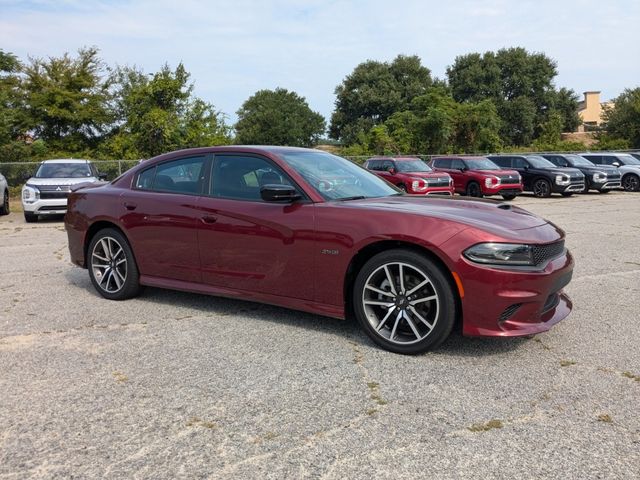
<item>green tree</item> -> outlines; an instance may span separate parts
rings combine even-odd
[[[556,90],[553,81],[557,74],[556,62],[541,53],[530,53],[522,48],[511,48],[482,54],[473,53],[457,57],[452,66],[448,67],[447,74],[453,98],[459,102],[479,102],[489,98],[494,104],[502,124],[500,133],[504,141],[513,145],[529,145],[536,136],[541,133],[540,126],[547,121],[548,112],[556,110],[562,117],[563,129],[572,130],[580,123],[577,114],[577,97],[573,91],[565,89]]]
[[[391,63],[369,60],[358,65],[335,90],[336,98],[335,109],[331,119],[330,134],[332,138],[341,139],[346,145],[356,142],[360,133],[369,131],[372,127],[383,123],[396,112],[408,110],[410,104],[413,99],[425,93],[433,83],[429,69],[423,66],[419,57],[399,55]]]
[[[109,92],[109,82],[102,77],[107,68],[98,57],[98,50],[94,48],[79,49],[77,57],[73,58],[66,54],[59,58],[33,59],[23,68],[24,76],[22,87],[25,103],[25,115],[24,128],[37,139],[41,139],[53,150],[75,153],[83,152],[96,147],[113,121],[108,108]]]
[[[145,158],[176,149],[230,143],[230,129],[225,123],[223,115],[211,105],[198,98],[193,96],[193,86],[189,81],[190,75],[181,62],[173,71],[167,64],[158,72],[148,75],[134,68],[125,67],[117,69],[112,76],[114,88],[114,99],[112,110],[116,120],[116,125],[101,150],[104,155],[119,158]]]
[[[614,107],[605,109],[604,117],[608,139],[607,141],[611,142],[615,139],[626,141],[633,148],[640,148],[640,87],[632,89],[627,89],[614,100]]]
[[[311,146],[316,144],[325,130],[325,120],[320,114],[311,110],[305,99],[296,93],[280,88],[273,90],[260,90],[246,100],[237,112],[238,120],[235,126],[236,136],[236,143],[245,144],[256,144],[302,146]]]
[[[22,114],[24,106],[22,99],[22,93],[20,89],[20,80],[19,73],[21,68],[21,64],[17,58],[12,53],[6,53],[0,49],[0,145],[4,145],[17,139],[21,132],[21,125],[23,122]]]

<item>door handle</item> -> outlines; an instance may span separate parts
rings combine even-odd
[[[126,209],[131,211],[136,209],[137,208],[137,204],[128,202],[125,202],[124,205]]]
[[[205,215],[201,217],[201,221],[206,224],[212,224],[216,222],[217,221],[217,217],[209,215]]]

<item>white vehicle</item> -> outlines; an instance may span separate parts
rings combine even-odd
[[[65,214],[67,209],[67,198],[73,185],[88,182],[96,182],[104,177],[89,160],[71,159],[44,160],[39,166],[34,176],[28,179],[22,190],[22,203],[26,222],[36,222],[39,216]]]
[[[9,202],[9,195],[8,184],[6,179],[0,172],[0,215],[7,215],[10,213]]]

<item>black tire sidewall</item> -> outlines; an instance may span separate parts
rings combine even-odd
[[[482,198],[483,194],[480,186],[481,185],[474,181],[467,183],[466,193],[468,197],[469,196],[475,198]],[[476,192],[475,196],[471,190],[474,187],[478,188],[477,189]]]
[[[364,331],[376,344],[389,351],[402,354],[420,354],[435,348],[444,342],[451,332],[456,319],[456,303],[453,290],[442,269],[434,262],[424,255],[408,249],[394,249],[376,255],[366,262],[359,272],[354,283],[352,302],[356,318]],[[373,271],[382,265],[391,262],[402,262],[416,266],[427,274],[438,295],[440,304],[436,325],[430,334],[419,342],[409,345],[401,345],[390,342],[376,333],[367,319],[361,300],[364,287],[366,281]]]
[[[97,232],[92,238],[87,251],[87,268],[89,272],[90,279],[95,289],[105,298],[112,300],[125,300],[136,296],[140,292],[139,277],[139,273],[133,252],[126,237],[120,231],[113,228],[106,228]],[[111,237],[117,240],[123,248],[127,261],[127,277],[123,288],[116,292],[108,292],[102,289],[99,285],[93,274],[92,261],[92,253],[96,243],[105,237]]]
[[[534,182],[533,188],[534,196],[538,197],[539,198],[546,198],[550,196],[551,194],[551,185],[549,181],[545,179],[539,179]],[[546,187],[546,193],[544,194],[538,195],[536,192],[535,188],[538,183],[543,183]]]
[[[640,191],[640,176],[638,176],[632,173],[630,173],[624,176],[622,184],[625,191]],[[635,178],[638,186],[639,187],[635,189],[629,188],[631,189],[627,189],[624,185],[625,185],[625,179],[632,179]]]

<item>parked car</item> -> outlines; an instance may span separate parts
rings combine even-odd
[[[445,172],[435,172],[422,160],[418,158],[404,157],[375,157],[369,159],[365,162],[364,167],[384,179],[406,192],[412,194],[419,194],[430,195],[434,194],[445,195],[453,195],[454,191],[452,177]]]
[[[607,153],[600,152],[596,153],[584,153],[580,155],[598,165],[610,165],[616,167],[620,171],[622,187],[627,191],[640,191],[640,160],[629,154],[623,153]]]
[[[70,159],[55,159],[41,162],[34,176],[28,179],[22,190],[22,201],[25,222],[36,222],[39,216],[58,215],[65,214],[67,207],[67,198],[73,186],[85,182],[95,182],[105,177],[98,172],[94,164],[90,160]]]
[[[162,155],[134,167],[109,184],[80,186],[70,194],[65,222],[71,260],[87,270],[94,287],[105,299],[122,300],[138,295],[142,285],[196,292],[273,304],[341,319],[353,312],[363,329],[379,346],[398,353],[419,353],[437,346],[449,335],[456,320],[462,322],[463,334],[502,337],[528,335],[545,331],[568,315],[573,305],[562,289],[570,282],[574,261],[565,247],[565,233],[553,224],[522,209],[477,199],[457,199],[404,195],[377,176],[344,159],[322,151],[285,147],[229,147],[196,148]]]
[[[537,197],[548,197],[553,193],[559,193],[566,197],[585,189],[585,176],[581,171],[575,168],[562,168],[558,167],[546,159],[538,155],[491,155],[487,157],[502,168],[516,170],[522,177],[525,191],[531,191]]]
[[[0,172],[0,201],[1,199],[0,208],[0,215],[7,215],[10,213],[9,196],[9,190],[7,181],[5,177]]]
[[[590,189],[594,189],[602,193],[607,193],[612,189],[621,187],[621,174],[614,166],[596,165],[582,156],[575,154],[542,154],[541,156],[545,158],[558,167],[571,167],[579,170],[585,175],[585,192]]]
[[[639,160],[640,160],[640,152],[630,152],[629,154],[635,158]]]
[[[501,169],[494,163],[486,157],[461,157],[450,156],[446,157],[436,157],[432,159],[432,166],[435,171],[449,174],[453,179],[455,191],[460,194],[475,197],[480,197],[494,195],[500,195],[506,200],[512,200],[522,191],[523,187],[520,175],[517,171],[506,171]]]

